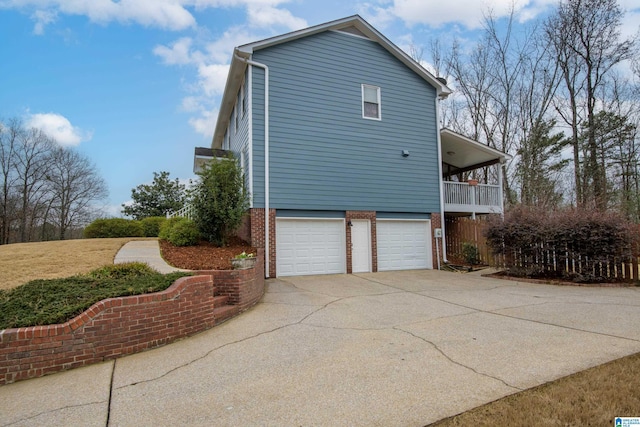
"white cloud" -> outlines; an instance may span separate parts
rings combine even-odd
[[[11,8],[31,11],[35,24],[34,33],[42,34],[46,25],[52,22],[58,13],[63,14],[85,16],[91,21],[104,24],[112,22],[130,23],[176,31],[196,26],[196,19],[188,9],[192,8],[199,10],[210,8],[233,7],[246,7],[250,25],[265,28],[276,26],[283,26],[289,29],[298,29],[307,25],[305,20],[293,16],[288,10],[276,7],[291,0],[0,0],[0,8]]]
[[[73,126],[67,118],[59,114],[53,113],[44,113],[42,114],[32,114],[26,121],[27,126],[40,129],[50,137],[55,139],[60,145],[67,146],[72,146],[79,145],[81,142],[90,140],[93,136],[91,132],[84,131],[77,127]]]
[[[55,21],[57,17],[57,13],[55,12],[43,10],[38,10],[33,13],[31,18],[36,22],[34,26],[33,33],[36,35],[43,35],[44,33],[45,26]]]
[[[306,20],[292,16],[292,13],[284,9],[279,9],[270,5],[257,4],[255,5],[248,5],[247,10],[250,25],[255,27],[264,28],[275,26],[283,26],[291,30],[297,30],[308,26]]]
[[[220,63],[227,63],[230,59],[234,48],[241,45],[260,39],[260,36],[257,35],[246,30],[246,27],[242,26],[236,26],[226,30],[221,37],[213,42],[207,43],[205,48],[207,57],[211,62]]]
[[[224,92],[227,76],[229,69],[229,65],[215,64],[206,65],[202,64],[198,68],[199,85],[206,95],[210,96],[213,95],[219,95]]]
[[[89,1],[75,0],[5,0],[0,3],[0,7],[8,8],[36,10],[33,14],[38,18],[38,14],[42,15],[59,13],[71,15],[79,15],[88,17],[92,22],[105,23],[116,21],[123,23],[133,22],[146,26],[152,26],[172,30],[181,30],[195,25],[196,21],[192,14],[183,5],[193,2],[188,1],[172,0],[93,0]],[[34,31],[42,30],[47,23],[46,20],[36,19],[36,27]]]
[[[496,18],[507,16],[513,5],[518,13],[518,17],[520,21],[528,20],[543,12],[557,1],[553,0],[450,0],[446,2],[441,2],[418,0],[395,0],[391,3],[381,7],[368,4],[364,5],[366,10],[371,14],[375,22],[379,21],[386,25],[393,15],[402,20],[409,26],[424,24],[436,27],[452,23],[459,23],[470,29],[479,28],[482,24],[483,16],[490,12]]]
[[[196,132],[201,134],[204,136],[211,137],[213,134],[218,114],[218,109],[212,110],[203,110],[199,116],[189,119],[189,123]]]
[[[170,65],[183,65],[191,63],[193,60],[190,52],[192,41],[192,39],[188,37],[183,37],[172,43],[170,47],[162,45],[157,45],[153,50],[154,54],[162,58],[164,63]]]
[[[192,96],[188,96],[184,98],[183,99],[181,105],[181,110],[187,112],[196,112],[201,110],[201,102],[198,97]]]

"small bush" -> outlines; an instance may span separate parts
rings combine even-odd
[[[116,279],[138,277],[146,276],[158,273],[158,272],[145,263],[139,262],[132,262],[130,263],[124,263],[104,266],[87,273],[87,277],[95,279]]]
[[[462,255],[465,262],[471,265],[477,265],[480,261],[480,256],[478,248],[473,243],[463,242],[462,247]]]
[[[109,218],[107,219],[98,219],[94,221],[85,228],[84,233],[84,238],[108,238],[131,237],[144,237],[143,227],[139,221],[120,218]]]
[[[167,219],[164,217],[148,217],[141,220],[140,222],[142,226],[143,232],[145,237],[158,237],[159,235],[160,229],[162,225]]]
[[[169,235],[171,230],[174,226],[177,223],[181,221],[186,218],[180,217],[171,217],[173,218],[166,219],[161,225],[159,230],[158,237],[163,240],[169,240]]]
[[[166,221],[163,225],[160,232],[160,238],[168,241],[176,246],[192,246],[197,244],[200,239],[200,233],[196,224],[196,223],[186,218],[176,217],[177,218],[172,218]]]

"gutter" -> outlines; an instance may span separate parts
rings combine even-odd
[[[440,130],[440,123],[439,100],[437,96],[434,101],[435,107],[437,128],[438,160],[438,174],[439,182],[440,204],[441,225],[442,235],[441,239],[443,263],[447,264],[448,262],[446,250],[445,223],[444,196],[442,165],[442,146]],[[436,244],[437,246],[437,239]]]
[[[233,54],[235,58],[249,65],[258,67],[263,69],[265,73],[265,95],[264,102],[265,118],[264,116],[265,124],[264,146],[265,152],[265,200],[264,204],[265,214],[265,270],[265,278],[269,278],[270,266],[269,260],[270,258],[270,246],[269,233],[270,231],[269,216],[269,133],[269,69],[267,65],[249,59],[243,58],[236,53]]]

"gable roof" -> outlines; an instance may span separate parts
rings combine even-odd
[[[327,31],[340,31],[366,38],[378,43],[401,62],[434,87],[438,97],[445,98],[452,93],[443,80],[439,79],[428,71],[358,15],[348,17],[262,40],[246,44],[235,48],[231,63],[211,147],[221,148],[227,121],[231,116],[238,92],[243,81],[247,64],[239,58],[250,59],[252,54],[256,51]]]

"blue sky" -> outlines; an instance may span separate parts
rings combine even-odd
[[[40,127],[63,144],[75,146],[92,160],[109,186],[110,194],[104,210],[108,215],[119,215],[121,204],[129,200],[132,187],[151,181],[154,171],[168,170],[173,178],[192,179],[193,147],[209,146],[233,46],[359,13],[399,47],[406,49],[412,44],[425,47],[425,60],[430,39],[441,37],[445,42],[454,36],[471,45],[477,37],[483,14],[490,8],[497,17],[506,16],[513,0],[450,0],[446,2],[426,0],[313,0],[0,0],[0,118],[21,117],[26,124]],[[555,0],[516,0],[519,22],[524,24],[548,11]],[[640,20],[640,0],[620,0],[621,6],[628,11],[623,32],[629,36],[637,31]]]

